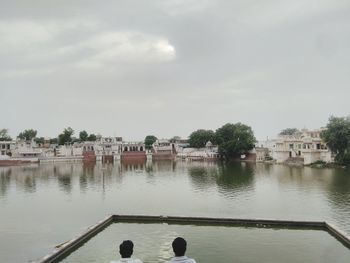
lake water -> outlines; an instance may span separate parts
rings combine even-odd
[[[350,233],[350,171],[341,169],[315,169],[307,167],[291,167],[280,165],[237,163],[229,164],[172,162],[168,161],[149,164],[110,165],[56,164],[49,164],[20,167],[0,167],[0,262],[26,262],[37,259],[52,251],[53,247],[70,239],[109,214],[131,214],[254,218],[268,218],[306,220],[326,220],[333,223],[345,232]],[[172,238],[173,229],[164,230],[164,235]],[[210,263],[216,260],[218,252],[212,251]],[[222,231],[208,228],[208,232],[213,231]],[[197,228],[193,228],[190,232],[195,233]],[[275,262],[270,258],[265,262]],[[119,229],[123,234],[128,231]],[[254,262],[242,260],[236,262]],[[203,239],[203,246],[208,245]]]
[[[118,245],[124,240],[132,238],[135,245],[134,250],[134,257],[139,258],[146,262],[164,263],[173,257],[173,253],[171,245],[172,240],[178,236],[186,237],[188,245],[187,255],[196,259],[198,263],[226,262],[251,263],[265,262],[272,263],[315,263],[326,262],[349,263],[350,251],[325,231],[315,230],[298,230],[232,227],[218,226],[207,226],[155,224],[133,224],[117,223],[110,226],[66,258],[62,263],[108,262],[119,259]]]

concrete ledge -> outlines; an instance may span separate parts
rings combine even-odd
[[[156,222],[177,223],[194,224],[217,225],[228,225],[262,227],[292,227],[314,229],[318,229],[325,230],[325,222],[315,221],[302,221],[282,220],[260,219],[219,218],[201,217],[192,217],[170,216],[157,216],[135,215],[114,215],[113,217],[115,222],[125,221],[130,222]]]
[[[81,246],[94,236],[100,232],[112,223],[113,223],[113,215],[110,215],[96,224],[90,227],[84,232],[69,241],[66,242],[58,246],[57,245],[55,250],[50,254],[49,254],[37,262],[42,263],[52,263],[57,262],[71,253],[77,248]]]
[[[83,156],[58,156],[54,157],[43,157],[39,158],[39,162],[42,163],[48,163],[65,162],[82,162],[83,160]]]
[[[285,220],[263,219],[216,218],[206,217],[194,217],[172,216],[159,216],[137,215],[110,215],[96,224],[90,227],[85,231],[71,240],[57,246],[55,250],[50,254],[38,261],[40,263],[56,263],[67,256],[111,224],[119,222],[138,223],[160,223],[196,225],[215,225],[238,226],[252,227],[279,228],[304,229],[313,230],[323,230],[328,232],[345,246],[350,249],[350,237],[345,233],[329,223],[321,221],[301,221]]]
[[[336,227],[333,225],[329,223],[325,222],[325,224],[327,231],[341,242],[347,247],[350,249],[350,237],[344,232],[340,230]]]

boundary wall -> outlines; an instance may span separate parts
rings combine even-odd
[[[338,240],[346,247],[350,250],[350,237],[344,232],[340,230],[331,224],[323,221],[300,221],[286,220],[264,219],[248,219],[226,218],[196,217],[166,216],[127,215],[110,215],[98,222],[98,223],[86,229],[83,233],[64,243],[57,246],[54,251],[37,262],[42,263],[54,263],[58,262],[73,252],[80,247],[90,239],[102,231],[111,224],[120,222],[137,223],[166,223],[170,224],[203,225],[213,226],[214,225],[239,226],[261,228],[283,228],[294,229],[317,230],[322,230],[326,231]]]

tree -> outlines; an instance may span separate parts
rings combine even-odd
[[[58,138],[51,138],[49,142],[51,143],[49,144],[58,144]]]
[[[0,129],[0,141],[10,141],[13,139],[9,136],[8,132],[8,129]]]
[[[43,137],[39,137],[41,138],[34,138],[34,141],[38,144],[44,144],[45,140],[45,138]]]
[[[215,137],[216,137],[216,141],[219,147],[219,154],[227,159],[241,155],[246,153],[253,148],[256,141],[254,134],[251,127],[241,123],[231,124],[232,123],[227,123],[220,128],[216,130]]]
[[[147,135],[145,138],[144,142],[145,144],[146,149],[151,149],[154,142],[156,142],[157,138],[156,136],[152,135]]]
[[[331,116],[325,130],[321,134],[322,139],[323,139],[332,152],[336,154],[336,158],[335,158],[338,163],[350,165],[350,117],[337,117]]]
[[[279,134],[280,135],[293,135],[300,132],[299,131],[297,128],[285,128],[287,129],[283,129]]]
[[[25,131],[19,133],[18,138],[22,139],[23,140],[29,141],[35,138],[37,134],[37,130],[29,129],[28,129],[24,130]]]
[[[58,143],[61,145],[63,145],[67,143],[71,143],[72,141],[72,135],[74,134],[74,130],[70,127],[69,127],[65,129],[64,130],[62,134],[59,134],[58,139]]]
[[[182,138],[179,136],[173,136],[169,141],[172,143],[174,143],[180,140]]]
[[[205,147],[206,143],[209,141],[214,142],[215,140],[215,134],[212,130],[208,130],[200,129],[191,133],[189,137],[189,141],[190,147],[199,148]]]
[[[88,137],[88,133],[84,130],[80,132],[79,135],[79,139],[84,142],[85,141],[87,141]]]
[[[96,141],[97,137],[95,134],[91,134],[87,137],[87,141]]]

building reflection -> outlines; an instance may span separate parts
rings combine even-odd
[[[11,176],[12,170],[11,168],[2,168],[0,171],[0,197],[5,197],[9,188],[11,180]]]

